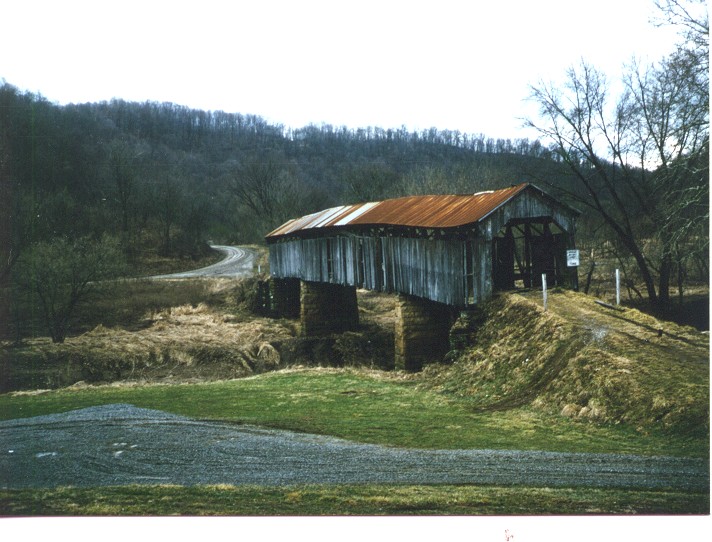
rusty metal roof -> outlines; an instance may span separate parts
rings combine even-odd
[[[341,206],[328,209],[289,221],[268,234],[267,238],[278,237],[316,228],[325,228],[358,225],[382,225],[431,228],[451,228],[478,222],[530,185],[526,182],[506,189],[481,192],[470,195],[446,195],[410,196],[375,202]]]

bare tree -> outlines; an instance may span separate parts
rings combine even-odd
[[[541,83],[532,89],[532,97],[539,104],[542,123],[527,122],[552,143],[556,154],[568,167],[578,183],[568,194],[571,199],[597,213],[634,259],[651,303],[662,308],[668,305],[670,284],[674,270],[678,268],[678,283],[681,288],[684,253],[698,250],[707,251],[709,114],[708,107],[708,70],[700,70],[696,60],[700,52],[686,47],[687,39],[678,50],[658,64],[644,69],[634,64],[624,80],[626,88],[616,100],[610,98],[610,86],[603,74],[584,62],[568,71],[563,87]],[[706,29],[706,21],[699,26]]]
[[[171,172],[167,172],[161,175],[155,187],[154,197],[155,213],[160,228],[159,233],[161,240],[161,253],[164,255],[169,255],[172,248],[172,230],[178,223],[183,207],[183,195],[180,184],[180,180],[176,178],[177,173]]]
[[[237,166],[233,174],[232,191],[242,204],[249,208],[254,214],[256,218],[264,220],[269,223],[274,222],[278,211],[276,203],[283,181],[282,168],[279,160],[273,156],[258,157],[254,156]]]
[[[241,163],[227,165],[226,175],[231,179],[231,190],[237,201],[237,208],[249,210],[251,224],[242,224],[244,231],[250,231],[250,235],[260,238],[272,229],[289,219],[317,209],[325,202],[320,191],[300,180],[291,164],[282,156],[276,153],[269,153],[262,156],[258,155],[251,156]]]
[[[99,242],[86,237],[74,240],[58,237],[51,240],[36,243],[22,255],[19,262],[20,270],[15,275],[19,285],[31,293],[38,299],[47,328],[54,343],[64,342],[72,318],[78,305],[87,299],[98,281],[118,275],[122,269],[123,259],[118,244],[111,238],[105,236]]]
[[[658,9],[658,16],[654,20],[655,24],[659,26],[671,25],[678,29],[681,36],[684,40],[685,50],[696,50],[702,58],[697,59],[702,63],[700,67],[708,66],[708,55],[705,55],[705,51],[708,47],[709,28],[708,23],[708,8],[706,0],[656,0],[655,4]]]
[[[121,216],[121,231],[126,235],[129,231],[129,221],[136,189],[135,184],[135,170],[134,161],[137,155],[127,142],[120,140],[111,141],[109,148],[108,166],[110,171],[110,175],[115,184],[116,192],[116,198],[118,202]]]
[[[399,175],[393,168],[382,162],[370,162],[372,163],[362,164],[355,166],[344,173],[344,180],[346,187],[346,194],[350,202],[356,203],[361,202],[377,201],[385,198],[391,192],[400,179]]]

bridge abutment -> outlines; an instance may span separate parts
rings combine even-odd
[[[343,286],[335,284],[306,281],[301,281],[301,311],[300,316],[303,336],[317,336],[357,329],[359,323],[357,299],[355,286]]]
[[[395,368],[410,371],[419,371],[427,363],[441,361],[450,348],[449,333],[456,316],[454,309],[444,304],[431,301],[421,298],[400,294],[396,306],[395,341]]]

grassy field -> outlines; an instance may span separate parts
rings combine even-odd
[[[498,411],[477,411],[469,399],[422,389],[417,377],[370,370],[314,368],[267,373],[258,376],[222,382],[172,385],[118,385],[78,387],[40,393],[15,393],[0,395],[0,419],[28,417],[104,404],[125,403],[202,419],[223,420],[334,436],[354,441],[392,446],[438,449],[475,448],[617,453],[656,454],[707,457],[707,441],[697,438],[687,438],[652,428],[644,432],[619,424],[599,424],[586,420],[571,419],[526,406]]]

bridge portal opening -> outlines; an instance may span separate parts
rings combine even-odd
[[[572,236],[560,227],[549,217],[510,220],[492,240],[492,279],[493,289],[500,291],[518,288],[536,288],[542,286],[542,274],[546,275],[548,286],[559,286],[576,287],[571,269],[567,267],[566,252],[572,245]]]

